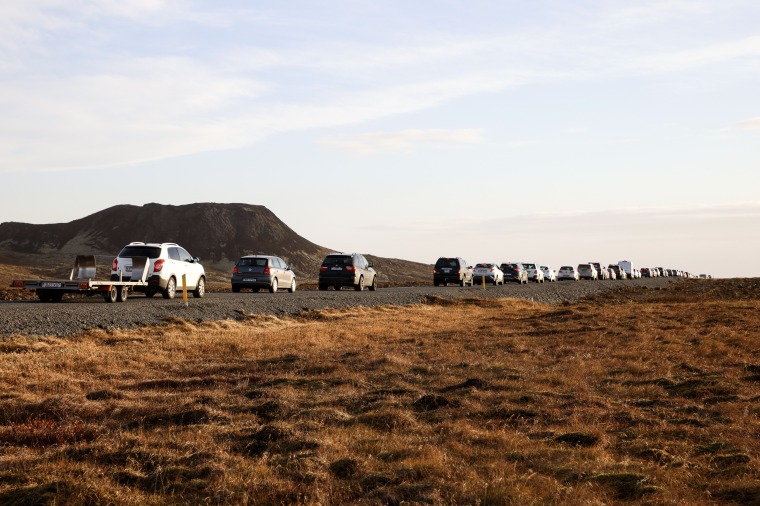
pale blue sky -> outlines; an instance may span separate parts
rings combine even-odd
[[[238,202],[266,205],[304,237],[327,247],[432,262],[440,255],[463,255],[471,261],[520,260],[559,264],[632,258],[641,265],[666,265],[723,276],[760,275],[760,5],[755,0],[560,1],[363,1],[303,2],[115,0],[100,1],[6,0],[0,4],[0,221],[67,222],[116,204]]]

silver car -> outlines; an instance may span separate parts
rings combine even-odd
[[[558,281],[569,280],[579,281],[579,276],[578,272],[574,266],[563,266],[559,269],[557,277]]]
[[[494,285],[504,284],[504,275],[498,263],[477,263],[473,272],[473,280],[475,284],[480,284],[484,281],[491,283]]]
[[[292,293],[296,290],[296,275],[283,259],[275,256],[261,255],[249,255],[240,258],[233,269],[231,279],[231,287],[233,292],[238,293],[243,288],[249,288],[256,292],[263,288],[273,293],[277,292],[280,287],[287,287],[288,291]]]
[[[598,280],[598,274],[594,265],[589,263],[590,264],[578,264],[578,271],[580,279],[594,280]]]
[[[534,263],[522,262],[522,263],[526,270],[528,274],[528,279],[533,280],[538,283],[543,283],[545,278],[544,279],[544,274],[542,270]]]

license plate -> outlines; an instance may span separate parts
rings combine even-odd
[[[339,271],[344,270],[340,267],[334,267],[330,270],[337,271]]]
[[[445,268],[441,270],[445,273],[450,273],[451,271],[451,269],[449,268]]]
[[[58,282],[43,282],[39,285],[44,288],[60,288],[62,287],[62,283]]]
[[[132,271],[132,267],[131,265],[127,265],[126,267],[125,265],[125,270],[126,272],[130,272]]]
[[[244,278],[243,281],[246,282],[255,282],[258,280],[255,278]]]

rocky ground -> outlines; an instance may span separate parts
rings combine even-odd
[[[391,305],[406,305],[428,302],[437,298],[515,298],[553,305],[577,301],[586,297],[597,296],[613,291],[620,296],[636,298],[649,291],[666,289],[671,283],[680,281],[667,278],[623,281],[567,282],[522,285],[510,284],[504,286],[446,287],[421,286],[405,287],[382,287],[374,292],[367,291],[359,293],[347,288],[339,292],[297,291],[292,294],[283,291],[276,294],[243,292],[238,294],[226,293],[209,293],[202,299],[190,298],[187,307],[180,299],[164,300],[158,296],[148,299],[138,293],[124,303],[106,304],[101,297],[86,297],[66,296],[61,303],[42,303],[36,300],[0,301],[0,335],[35,335],[70,336],[92,329],[124,329],[163,324],[168,321],[182,319],[197,322],[246,319],[250,314],[293,315],[310,311],[330,308],[371,307]]]

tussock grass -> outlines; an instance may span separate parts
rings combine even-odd
[[[760,320],[759,282],[683,283],[664,291],[631,290],[556,308],[514,300],[431,300],[413,307],[309,311],[292,318],[251,316],[242,321],[199,323],[177,320],[163,327],[134,331],[95,331],[70,339],[15,337],[0,344],[0,503],[113,504],[211,503],[218,504],[478,504],[595,504],[633,501],[651,504],[758,503],[760,400],[758,392]]]

